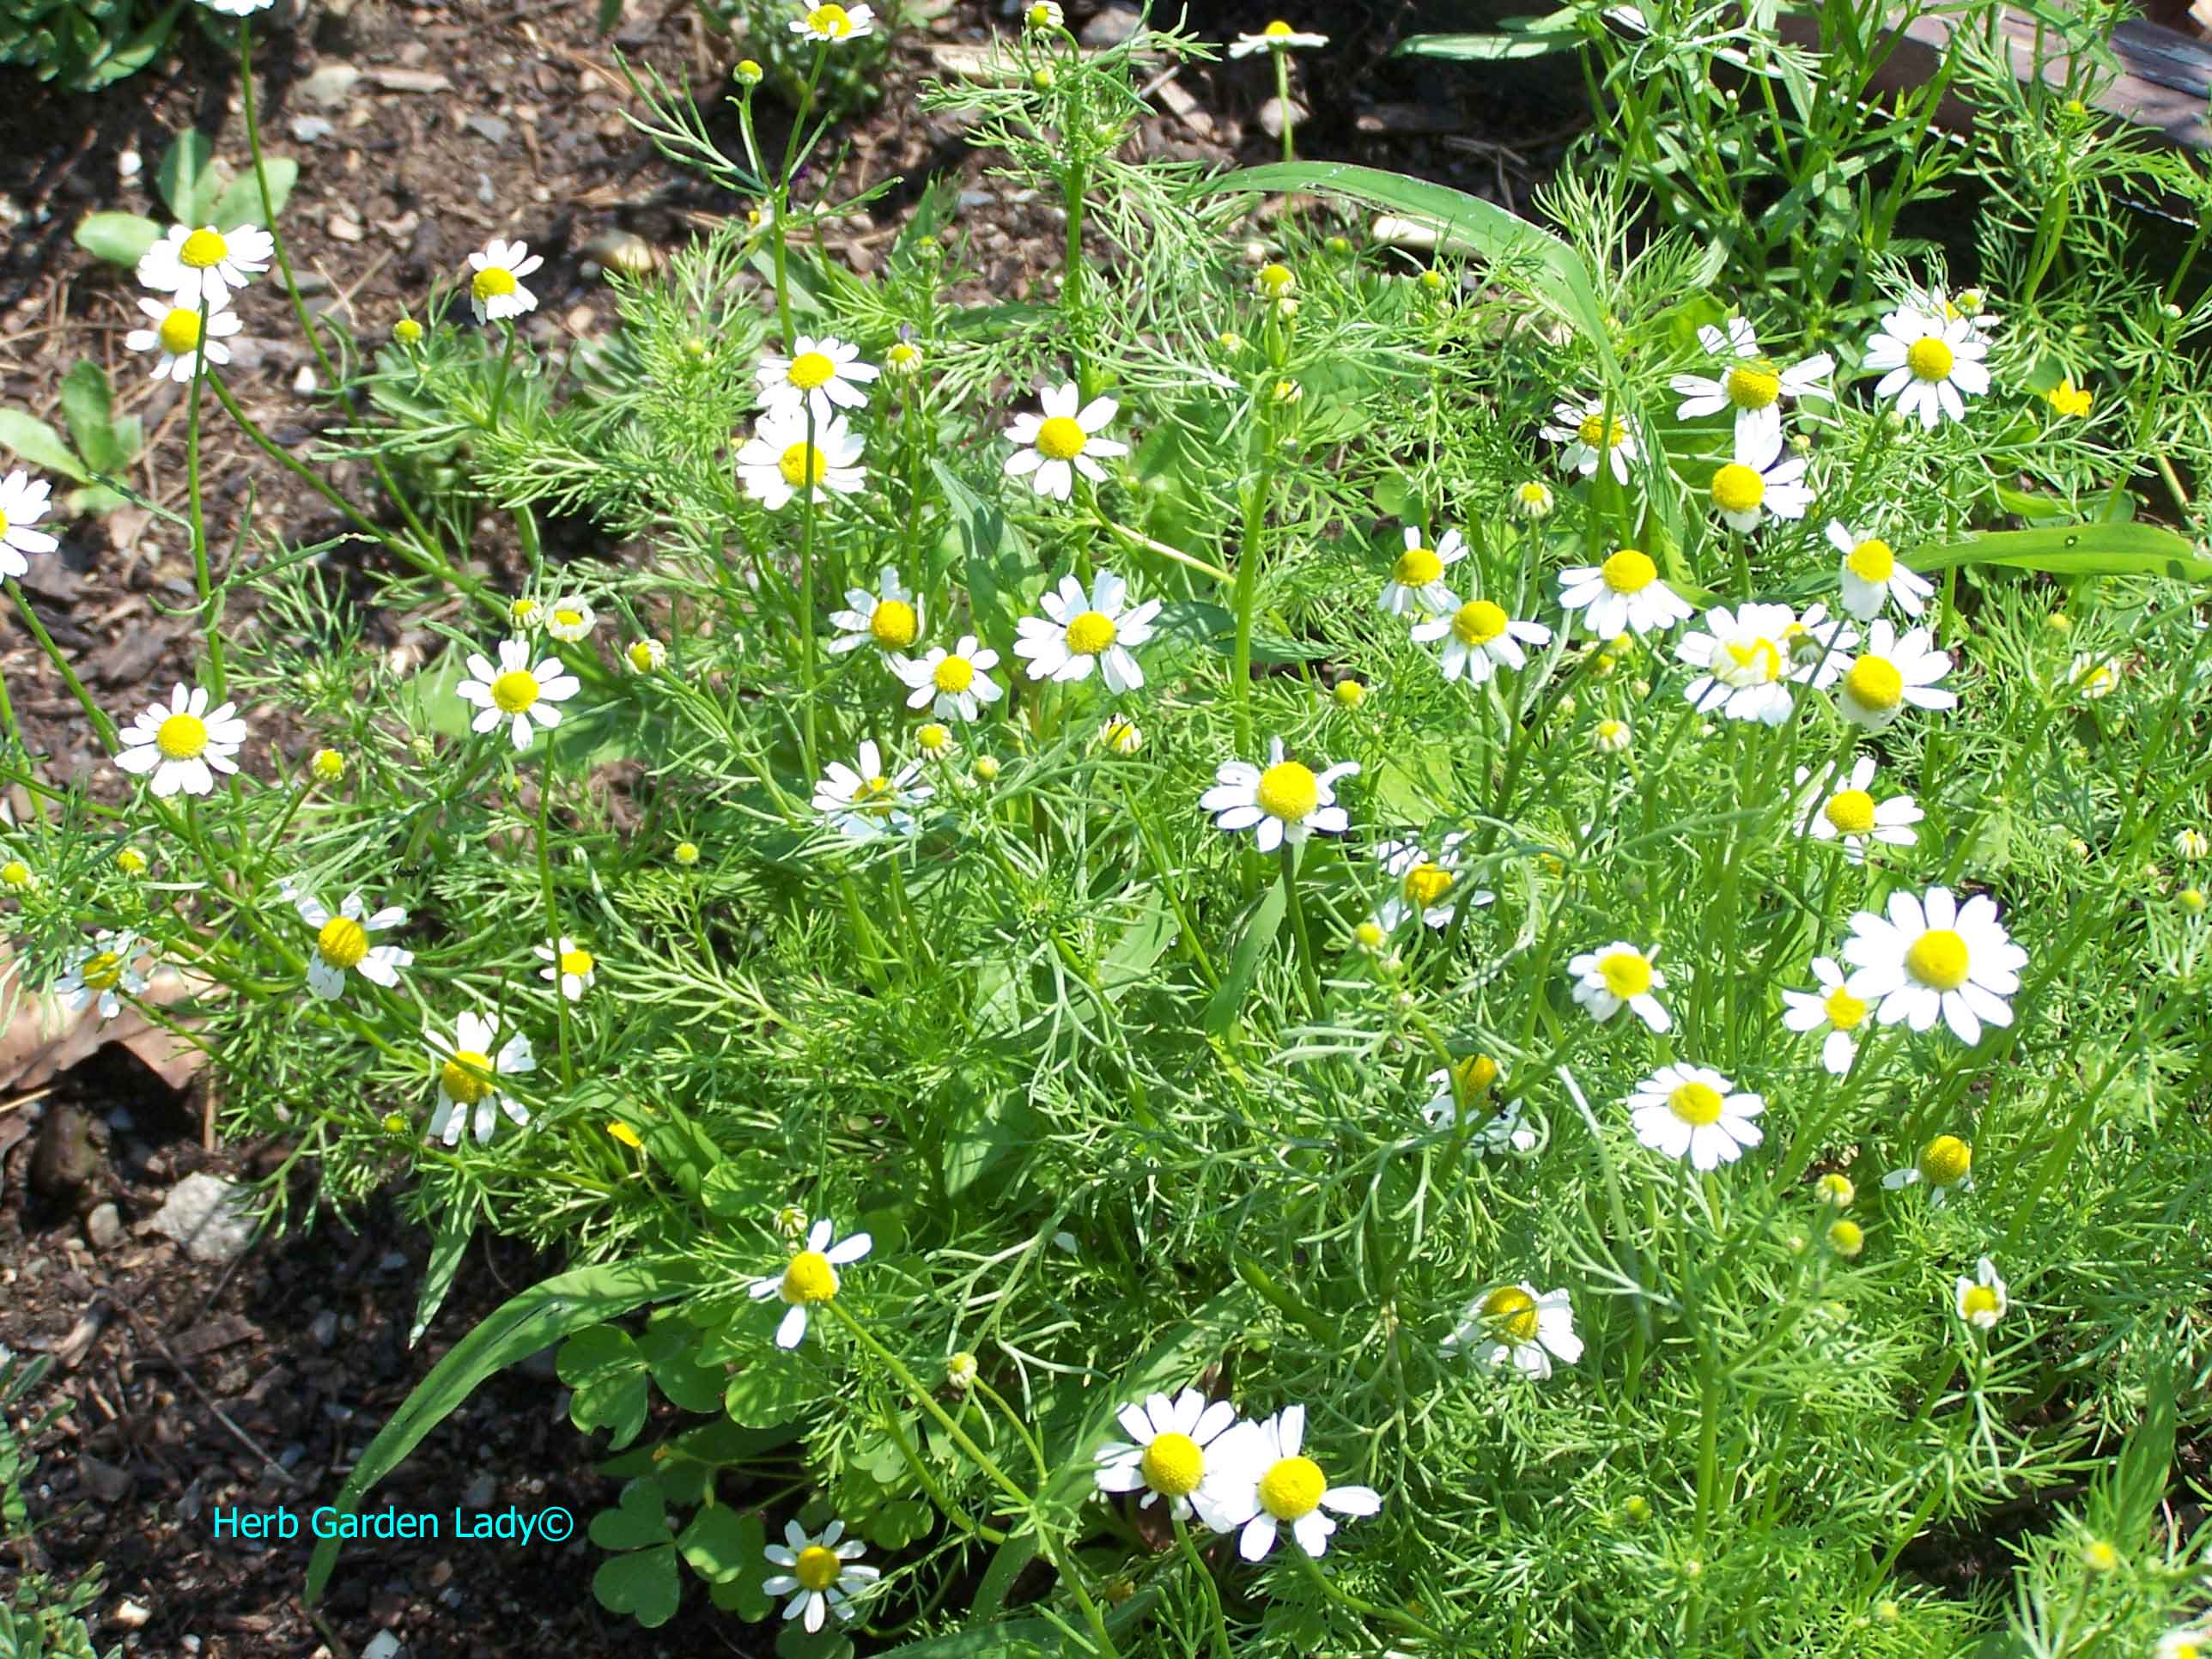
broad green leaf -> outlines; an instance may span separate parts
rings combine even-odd
[[[85,78],[84,88],[91,91],[124,79],[143,69],[162,51],[186,0],[175,0],[143,28],[101,59]]]
[[[88,359],[75,365],[64,378],[60,388],[60,403],[76,449],[91,471],[112,474],[127,464],[131,456],[121,451],[113,425],[112,391],[106,370],[99,362]]]
[[[764,1540],[764,1526],[757,1510],[740,1514],[726,1504],[717,1504],[700,1509],[677,1540],[685,1561],[701,1578],[712,1582],[727,1582],[739,1577],[761,1560]]]
[[[2182,535],[2147,523],[2125,523],[1976,533],[1952,542],[1916,548],[1902,556],[1909,568],[1923,574],[1964,566],[1982,565],[2033,571],[2067,580],[2101,576],[2148,575],[2197,583],[2212,582],[2212,562]]]
[[[1237,1022],[1255,976],[1279,933],[1286,906],[1280,882],[1271,881],[1249,910],[1223,978],[1208,1002],[1203,1015],[1203,1029],[1211,1036],[1224,1036]]]
[[[604,1549],[620,1551],[643,1549],[668,1541],[671,1533],[664,1497],[658,1481],[649,1477],[630,1480],[621,1489],[617,1507],[594,1514],[588,1526],[588,1536],[592,1543]]]
[[[1168,602],[1155,621],[1155,634],[1171,641],[1205,646],[1221,655],[1233,658],[1236,620],[1231,611],[1208,601],[1187,599]],[[1292,641],[1255,629],[1251,642],[1251,660],[1256,665],[1285,665],[1322,659],[1328,654],[1326,647]]]
[[[1143,907],[1103,957],[1098,965],[1098,982],[1108,1000],[1118,1001],[1130,988],[1142,982],[1175,940],[1176,923],[1170,908],[1158,887],[1147,889]]]
[[[193,228],[207,224],[223,182],[215,170],[212,143],[205,135],[190,129],[179,134],[157,167],[155,181],[159,193],[176,221]]]
[[[0,446],[32,467],[59,474],[72,482],[89,483],[89,473],[55,428],[21,410],[0,409]]]
[[[261,188],[251,170],[233,181],[213,204],[209,222],[227,231],[248,223],[266,228],[271,216],[282,213],[300,173],[298,163],[288,158],[265,157],[264,166],[267,183],[269,210],[264,212]]]
[[[1489,33],[1419,34],[1408,37],[1398,44],[1395,55],[1425,57],[1453,61],[1499,61],[1538,57],[1575,49],[1583,38],[1571,9],[1534,18],[1500,19],[1498,33]]]
[[[133,214],[120,212],[97,212],[89,215],[79,223],[73,235],[78,245],[100,259],[127,269],[135,267],[145,252],[161,238],[161,229],[152,220]]]
[[[773,1649],[778,1659],[850,1659],[854,1650],[850,1639],[833,1620],[818,1632],[809,1633],[798,1621],[784,1621],[779,1626]]]
[[[757,1361],[730,1377],[724,1393],[723,1409],[732,1422],[746,1427],[768,1428],[792,1421],[818,1397],[819,1389],[812,1372],[793,1356],[780,1353]]]
[[[720,1368],[702,1364],[696,1358],[696,1329],[679,1317],[662,1316],[636,1341],[636,1347],[651,1370],[653,1382],[669,1401],[687,1411],[706,1413],[720,1408],[726,1379]]]
[[[628,1333],[611,1324],[598,1324],[574,1334],[562,1346],[556,1364],[559,1377],[573,1389],[569,1415],[576,1428],[587,1433],[602,1427],[611,1430],[610,1449],[617,1449],[629,1444],[641,1429],[650,1407],[647,1360]]]
[[[641,1626],[650,1629],[665,1623],[674,1613],[681,1599],[677,1550],[672,1542],[614,1557],[603,1563],[594,1573],[592,1588],[595,1596],[608,1610],[632,1617]]]
[[[947,465],[935,461],[932,467],[951,512],[963,554],[972,615],[979,634],[1006,657],[1012,653],[1016,617],[1024,613],[1043,584],[1042,561],[1024,534],[995,505],[977,496]]]

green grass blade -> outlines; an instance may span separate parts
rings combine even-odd
[[[2104,576],[2160,576],[2197,583],[2212,582],[2212,560],[2197,552],[2188,538],[2148,523],[2091,525],[1972,534],[1951,542],[1927,545],[1904,554],[1904,562],[1923,575],[1963,566],[1983,565],[2033,571],[2066,580]]]

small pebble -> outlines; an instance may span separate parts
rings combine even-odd
[[[320,1347],[327,1349],[334,1345],[338,1329],[338,1316],[334,1310],[325,1310],[315,1316],[310,1326],[310,1334]]]
[[[379,1631],[362,1649],[362,1659],[392,1659],[403,1650],[400,1639],[390,1630]]]

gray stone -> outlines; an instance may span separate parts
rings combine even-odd
[[[498,1492],[497,1476],[488,1471],[478,1475],[464,1492],[461,1501],[462,1508],[476,1510],[486,1510],[491,1504]]]
[[[362,1650],[362,1659],[394,1659],[402,1650],[402,1643],[393,1632],[383,1629],[372,1637]]]
[[[160,1210],[145,1223],[147,1229],[177,1241],[194,1260],[217,1263],[231,1261],[244,1253],[252,1241],[258,1222],[247,1188],[201,1171],[187,1176],[171,1191]]]
[[[1091,48],[1105,48],[1121,45],[1142,24],[1142,15],[1133,9],[1118,4],[1106,7],[1096,14],[1082,27],[1078,38],[1082,46]]]
[[[327,1349],[334,1345],[338,1329],[338,1316],[334,1310],[325,1310],[315,1316],[310,1325],[310,1334],[320,1347]]]
[[[112,1248],[125,1237],[125,1231],[117,1206],[112,1201],[98,1205],[86,1218],[85,1229],[88,1241],[95,1249],[104,1252]]]
[[[495,116],[473,114],[465,118],[464,125],[467,129],[495,145],[505,145],[511,136],[512,130],[510,122]]]
[[[303,143],[313,143],[333,137],[337,130],[333,123],[324,117],[303,114],[292,118],[288,128],[295,141]]]
[[[343,106],[363,74],[358,67],[340,61],[321,64],[295,88],[295,94],[303,100],[327,110]]]

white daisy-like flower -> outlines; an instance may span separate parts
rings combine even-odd
[[[1784,629],[1783,636],[1796,671],[1791,678],[1816,689],[1827,690],[1839,679],[1848,660],[1847,653],[1859,642],[1859,633],[1841,618],[1829,618],[1825,603],[1817,602]]]
[[[2067,681],[2068,688],[2086,701],[2102,700],[2118,689],[2121,679],[2122,664],[2118,657],[2107,654],[2076,653],[2069,665]]]
[[[274,240],[267,229],[243,224],[222,233],[211,225],[193,228],[176,224],[142,256],[135,272],[141,285],[156,293],[175,295],[174,304],[197,308],[204,299],[213,307],[266,271],[274,252]]]
[[[1390,580],[1382,589],[1378,602],[1381,609],[1390,615],[1402,615],[1408,611],[1433,616],[1454,611],[1460,603],[1456,595],[1443,578],[1445,568],[1466,556],[1468,550],[1457,529],[1447,530],[1432,548],[1426,544],[1420,530],[1410,525],[1403,527],[1403,550],[1394,562]]]
[[[454,1038],[449,1042],[433,1030],[425,1033],[439,1066],[438,1105],[429,1126],[429,1134],[449,1146],[458,1143],[472,1110],[474,1139],[480,1144],[489,1144],[501,1112],[519,1127],[529,1123],[530,1112],[500,1085],[500,1079],[530,1073],[536,1066],[532,1046],[525,1035],[515,1033],[494,1053],[499,1023],[498,1014],[465,1012],[458,1019]]]
[[[1802,457],[1784,454],[1778,422],[1771,433],[1762,428],[1747,440],[1739,427],[1733,459],[1717,468],[1710,484],[1710,497],[1724,522],[1741,533],[1756,531],[1767,517],[1793,520],[1803,519],[1814,499],[1814,491],[1802,481],[1808,464]]]
[[[805,39],[825,44],[839,44],[861,39],[872,32],[874,20],[872,7],[863,4],[849,9],[834,3],[813,5],[788,24],[790,31]]]
[[[1934,586],[1899,562],[1889,544],[1878,537],[1860,537],[1839,521],[1830,520],[1825,534],[1841,557],[1842,608],[1861,621],[1872,620],[1889,600],[1911,618],[1922,616]]]
[[[935,647],[919,660],[896,653],[887,660],[894,674],[911,690],[907,706],[916,709],[928,704],[939,720],[974,722],[981,709],[1003,697],[1004,690],[988,673],[1000,660],[996,650],[981,647],[975,635],[962,635],[951,651]]]
[[[349,971],[386,988],[398,986],[399,969],[413,964],[413,952],[397,945],[372,943],[372,935],[404,925],[407,912],[398,907],[386,907],[369,914],[362,893],[349,892],[334,914],[313,894],[301,890],[289,879],[279,887],[283,896],[293,903],[302,921],[317,931],[314,946],[307,961],[307,983],[310,991],[320,1000],[333,1000],[343,997]]]
[[[1379,905],[1373,921],[1386,932],[1391,932],[1417,915],[1425,927],[1440,930],[1448,927],[1461,901],[1456,888],[1462,848],[1468,837],[1462,831],[1446,835],[1433,858],[1419,841],[1390,841],[1377,844],[1374,854],[1394,879],[1392,890]],[[1477,889],[1467,902],[1476,907],[1494,902],[1492,891]]]
[[[1594,477],[1601,462],[1607,465],[1618,483],[1628,483],[1632,465],[1641,457],[1638,437],[1617,412],[1608,414],[1606,399],[1600,398],[1577,402],[1561,402],[1553,408],[1556,424],[1541,427],[1539,435],[1563,445],[1563,461],[1583,477]]]
[[[570,937],[563,935],[553,943],[533,945],[533,953],[548,965],[539,970],[539,978],[550,983],[557,981],[562,996],[571,1003],[580,1001],[595,983],[596,963],[592,953]]]
[[[1534,1150],[1540,1139],[1537,1130],[1527,1121],[1520,1101],[1493,1108],[1485,1099],[1504,1076],[1495,1060],[1478,1054],[1427,1074],[1432,1095],[1420,1108],[1423,1121],[1432,1132],[1456,1129],[1463,1121],[1474,1121],[1468,1146],[1483,1156],[1509,1153],[1522,1156]],[[1462,1096],[1468,1103],[1463,1110],[1460,1103]]]
[[[1994,900],[1978,894],[1960,905],[1948,888],[1936,887],[1919,898],[1901,891],[1890,894],[1886,917],[1867,910],[1854,914],[1842,955],[1856,969],[1848,982],[1851,994],[1877,1006],[1876,1018],[1884,1026],[1905,1021],[1915,1032],[1927,1031],[1940,1016],[1960,1040],[1971,1045],[1979,1041],[1984,1025],[2009,1026],[2013,1017],[2007,999],[2017,992],[2028,954],[2013,941],[1999,921]]]
[[[1270,1418],[1238,1423],[1216,1443],[1215,1457],[1221,1468],[1219,1487],[1204,1491],[1199,1514],[1216,1532],[1239,1532],[1239,1554],[1249,1563],[1263,1559],[1275,1547],[1280,1528],[1288,1527],[1297,1546],[1313,1559],[1322,1556],[1338,1524],[1324,1510],[1352,1518],[1379,1513],[1382,1499],[1365,1486],[1330,1486],[1320,1465],[1303,1453],[1306,1413],[1304,1406],[1291,1406]]]
[[[1549,487],[1540,481],[1531,480],[1522,483],[1515,489],[1510,497],[1511,507],[1516,516],[1533,522],[1548,518],[1555,507],[1555,497]]]
[[[908,836],[917,824],[910,808],[927,800],[933,793],[933,787],[918,782],[924,763],[914,760],[894,774],[887,774],[879,746],[872,739],[861,742],[857,751],[857,769],[836,761],[830,762],[815,790],[811,805],[841,833],[854,839],[871,839],[889,835]]]
[[[1572,1000],[1601,1024],[1609,1020],[1626,1006],[1655,1033],[1669,1031],[1672,1019],[1653,993],[1666,987],[1667,980],[1656,966],[1656,945],[1646,952],[1625,941],[1616,941],[1599,950],[1578,955],[1571,960],[1569,971],[1574,981]]]
[[[1141,687],[1146,680],[1132,649],[1151,641],[1162,602],[1152,599],[1128,608],[1127,584],[1115,573],[1103,569],[1096,573],[1088,598],[1074,575],[1063,576],[1056,591],[1048,590],[1038,599],[1042,617],[1026,617],[1018,620],[1014,654],[1027,660],[1029,678],[1065,682],[1084,680],[1096,669],[1110,692],[1121,696]]]
[[[1922,626],[1899,636],[1887,618],[1877,618],[1869,624],[1865,647],[1843,673],[1837,702],[1845,719],[1868,731],[1880,731],[1893,722],[1906,706],[1935,711],[1956,707],[1957,695],[1936,684],[1953,665],[1949,654],[1934,648],[1932,630]]]
[[[1551,643],[1552,630],[1538,623],[1515,619],[1494,602],[1477,597],[1446,614],[1415,624],[1410,636],[1416,643],[1429,644],[1442,641],[1438,664],[1447,682],[1465,677],[1472,686],[1485,684],[1500,667],[1519,670],[1527,664],[1524,645],[1540,647]]]
[[[1270,21],[1261,33],[1239,34],[1226,50],[1226,56],[1232,59],[1245,58],[1263,51],[1278,52],[1293,49],[1317,49],[1327,46],[1329,37],[1320,33],[1297,30],[1286,21],[1279,19]]]
[[[535,310],[538,301],[534,293],[520,281],[544,265],[543,256],[529,255],[527,243],[495,238],[481,251],[469,254],[467,263],[471,271],[469,290],[471,308],[477,323],[512,319]]]
[[[1790,606],[1747,603],[1735,609],[1716,607],[1706,612],[1705,631],[1686,633],[1676,645],[1680,659],[1705,671],[1685,686],[1686,699],[1700,712],[1721,711],[1729,719],[1759,721],[1775,727],[1786,721],[1794,705],[1790,684],[1809,678],[1812,670],[1796,662],[1790,648],[1790,631],[1796,621]]]
[[[197,301],[190,305],[164,302],[160,299],[141,296],[137,306],[153,325],[128,331],[124,340],[127,349],[156,354],[151,378],[187,384],[195,377],[203,357],[210,365],[228,365],[232,356],[222,341],[239,332],[242,320],[222,301],[210,302],[204,319]]]
[[[1584,1343],[1574,1331],[1570,1293],[1565,1289],[1540,1292],[1531,1282],[1498,1285],[1467,1304],[1460,1321],[1442,1346],[1447,1352],[1467,1352],[1480,1364],[1493,1368],[1509,1367],[1539,1382],[1551,1376],[1556,1362],[1571,1365],[1581,1358]]]
[[[123,996],[137,996],[146,989],[147,979],[136,963],[144,946],[132,932],[104,930],[96,933],[92,940],[75,947],[65,962],[63,973],[52,987],[52,994],[64,1012],[74,1017],[95,1002],[101,1020],[113,1019],[120,1012]]]
[[[207,690],[179,684],[167,704],[153,703],[118,735],[123,747],[113,761],[118,769],[134,775],[150,775],[150,787],[156,799],[166,799],[179,793],[206,796],[214,790],[214,772],[237,772],[235,757],[247,734],[245,721],[236,717],[235,704],[228,701],[210,709]]]
[[[1923,1183],[1929,1187],[1930,1207],[1941,1207],[1953,1193],[1971,1190],[1973,1184],[1972,1176],[1972,1154],[1971,1146],[1959,1136],[1945,1133],[1930,1139],[1912,1165],[1887,1173],[1881,1181],[1885,1190],[1895,1191]]]
[[[592,606],[580,596],[570,595],[554,599],[544,608],[543,620],[546,631],[556,640],[569,643],[580,642],[587,637],[596,626],[596,614]]]
[[[1908,289],[1905,308],[1948,321],[1964,319],[1970,325],[1978,338],[1987,338],[2002,323],[2001,316],[1986,309],[1986,292],[1978,287],[1966,287],[1952,295],[1942,284],[1915,285]]]
[[[200,3],[210,10],[230,16],[245,17],[275,4],[275,0],[198,0]]]
[[[1840,780],[1831,771],[1797,768],[1795,779],[1800,791],[1796,814],[1802,831],[1817,841],[1840,840],[1848,862],[1863,863],[1869,842],[1896,846],[1913,846],[1918,839],[1916,825],[1925,815],[1908,794],[1875,801],[1869,792],[1878,765],[1872,755],[1860,755]]]
[[[23,469],[16,469],[0,480],[0,575],[18,579],[28,573],[27,555],[50,552],[58,545],[54,535],[32,528],[50,509],[51,483],[44,479],[34,479]]]
[[[830,641],[828,648],[833,654],[845,654],[866,645],[888,652],[900,652],[913,645],[921,633],[921,617],[916,596],[902,584],[896,567],[885,566],[879,571],[876,592],[856,586],[846,591],[846,610],[830,612],[830,622],[840,632]]]
[[[872,1247],[872,1237],[864,1231],[835,1241],[833,1223],[823,1218],[815,1221],[805,1235],[802,1247],[781,1273],[757,1279],[749,1286],[748,1294],[754,1302],[780,1298],[788,1308],[774,1334],[777,1346],[794,1349],[805,1335],[811,1307],[832,1300],[840,1290],[839,1269],[866,1257]]]
[[[2212,1659],[2212,1626],[2195,1625],[2164,1632],[2155,1645],[2154,1659]]]
[[[1595,637],[1609,640],[1626,630],[1640,636],[1688,619],[1694,609],[1660,578],[1655,562],[1638,549],[1620,549],[1597,565],[1571,567],[1561,573],[1560,604],[1566,611],[1582,611],[1584,628]]]
[[[1813,959],[1810,969],[1821,990],[1818,994],[1787,989],[1781,992],[1784,1006],[1783,1022],[1788,1030],[1803,1035],[1826,1030],[1821,1049],[1821,1064],[1831,1075],[1842,1076],[1848,1072],[1856,1054],[1856,1033],[1870,1012],[1868,1004],[1849,993],[1842,969],[1832,957],[1820,957]]]
[[[1259,851],[1270,854],[1284,844],[1300,845],[1314,832],[1340,833],[1348,827],[1348,813],[1335,803],[1334,781],[1360,771],[1358,763],[1341,763],[1316,772],[1299,762],[1285,759],[1282,739],[1272,738],[1267,768],[1234,760],[1218,767],[1215,785],[1200,798],[1201,809],[1214,816],[1215,828],[1231,834],[1252,829]]]
[[[574,696],[581,688],[580,679],[567,672],[559,658],[549,655],[532,665],[529,641],[511,638],[499,643],[496,666],[482,653],[471,653],[465,663],[470,675],[455,688],[457,696],[480,710],[471,722],[472,732],[487,732],[507,721],[513,744],[518,750],[528,748],[536,726],[551,730],[563,717],[558,704]]]
[[[879,368],[860,360],[860,347],[830,337],[815,337],[799,335],[791,355],[765,353],[756,374],[764,408],[778,415],[811,412],[817,425],[826,425],[840,410],[865,407],[868,397],[861,386],[879,378]]]
[[[1706,352],[1725,364],[1717,377],[1677,374],[1669,385],[1682,398],[1676,417],[1687,421],[1734,409],[1735,446],[1738,451],[1770,445],[1778,450],[1782,437],[1781,405],[1784,400],[1832,398],[1825,383],[1836,367],[1832,356],[1822,352],[1784,369],[1763,354],[1752,324],[1744,318],[1730,319],[1725,330],[1709,325],[1698,329],[1698,339]]]
[[[633,641],[623,652],[624,660],[632,672],[642,675],[656,673],[665,667],[668,660],[668,652],[665,644],[657,638],[647,637]]]
[[[1142,1492],[1138,1507],[1146,1509],[1164,1497],[1171,1515],[1188,1519],[1197,1503],[1211,1503],[1213,1495],[1207,1484],[1218,1477],[1206,1449],[1237,1423],[1236,1411],[1227,1401],[1210,1401],[1198,1389],[1187,1388],[1171,1400],[1165,1393],[1152,1393],[1142,1403],[1127,1403],[1118,1408],[1115,1418],[1127,1439],[1108,1443],[1094,1453],[1096,1488],[1105,1493]]]
[[[865,445],[842,415],[813,425],[811,448],[807,418],[802,410],[764,414],[737,457],[737,470],[746,492],[772,511],[780,511],[796,497],[810,494],[816,501],[858,491],[865,484],[865,469],[860,465]]]
[[[1954,1304],[1960,1318],[1975,1330],[1985,1332],[1992,1329],[2008,1310],[2008,1288],[1990,1256],[1984,1255],[1978,1259],[1976,1274],[1971,1278],[1961,1274],[1955,1281]]]
[[[1990,391],[1990,378],[1984,361],[1989,348],[1971,320],[1962,316],[1942,317],[1904,308],[1883,319],[1878,332],[1867,342],[1864,367],[1883,375],[1875,389],[1876,398],[1893,398],[1899,415],[1909,420],[1917,416],[1924,429],[1932,430],[1945,418],[1964,421],[1966,396],[1979,396]]]
[[[1036,494],[1065,502],[1071,497],[1075,471],[1097,483],[1108,476],[1097,460],[1127,453],[1127,445],[1098,435],[1117,414],[1119,404],[1114,398],[1101,396],[1079,407],[1079,388],[1073,382],[1044,390],[1039,394],[1042,414],[1020,414],[1004,435],[1019,447],[1004,464],[1007,476],[1030,476]]]
[[[842,1622],[856,1616],[853,1601],[881,1578],[880,1570],[859,1563],[866,1547],[859,1539],[845,1539],[843,1521],[833,1519],[818,1537],[811,1536],[793,1521],[786,1523],[784,1545],[768,1545],[763,1553],[768,1562],[785,1571],[763,1578],[761,1589],[772,1598],[791,1595],[781,1616],[786,1622],[799,1620],[809,1634],[819,1632],[832,1612]]]
[[[1692,1065],[1669,1065],[1654,1071],[1628,1097],[1633,1127],[1639,1142],[1668,1158],[1686,1158],[1701,1173],[1740,1158],[1744,1150],[1760,1145],[1764,1133],[1753,1120],[1765,1109],[1761,1096],[1735,1091],[1730,1079],[1710,1068]]]
[[[1626,720],[1609,717],[1598,721],[1592,730],[1591,745],[1600,755],[1616,756],[1626,751],[1633,743],[1632,730]]]

